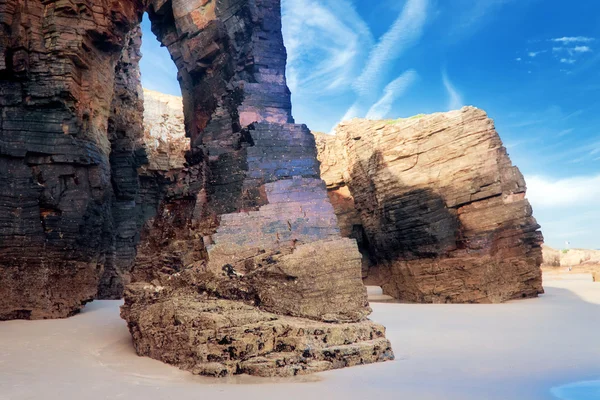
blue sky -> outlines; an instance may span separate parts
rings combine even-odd
[[[288,83],[293,94],[294,118],[314,130],[328,132],[341,120],[352,117],[395,118],[454,109],[468,104],[486,110],[495,123],[513,161],[525,175],[529,189],[528,196],[549,245],[562,248],[568,240],[571,247],[600,248],[600,70],[600,1],[589,0],[304,0],[282,0],[285,43],[288,50]],[[144,87],[179,95],[175,67],[153,37],[145,20],[142,70]]]

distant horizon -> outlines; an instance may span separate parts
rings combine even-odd
[[[452,7],[440,1],[428,0],[382,1],[375,5],[366,0],[282,0],[284,41],[288,52],[287,80],[292,94],[293,113],[296,120],[317,132],[330,132],[337,123],[355,116],[373,119],[394,119],[446,111],[469,105],[485,110],[493,120],[513,163],[525,176],[528,188],[527,194],[548,246],[562,249],[566,241],[581,249],[600,249],[600,107],[600,26],[596,16],[600,14],[600,3],[577,0],[565,4],[559,0],[548,0],[539,8],[540,0],[456,0]],[[167,94],[181,95],[175,65],[151,32],[146,15],[142,24],[143,36],[141,68],[144,87]]]

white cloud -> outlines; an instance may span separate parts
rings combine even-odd
[[[293,93],[301,92],[310,93],[330,93],[347,90],[350,83],[354,81],[363,64],[364,60],[373,44],[373,37],[367,25],[360,17],[349,0],[331,0],[325,3],[315,0],[282,0],[283,31],[285,43],[288,53],[288,64],[287,73],[289,86]]]
[[[562,63],[570,64],[574,64],[576,61],[575,59],[569,58],[570,59],[565,58],[561,58],[560,61]]]
[[[581,53],[591,52],[592,51],[590,47],[588,46],[577,46],[572,49],[574,52]]]
[[[528,55],[529,57],[534,58],[538,55],[547,52],[545,51],[539,51],[535,52],[529,52]]]
[[[503,7],[512,3],[517,3],[517,0],[454,0],[450,1],[441,1],[437,4],[444,4],[447,8],[449,15],[450,28],[447,35],[455,41],[464,37],[472,35],[482,28],[486,26],[492,19],[498,15],[498,10]]]
[[[379,87],[379,80],[385,72],[385,68],[389,66],[392,61],[396,60],[411,46],[415,44],[422,34],[424,25],[427,19],[427,13],[429,4],[429,0],[408,0],[402,12],[389,31],[385,33],[379,42],[372,51],[366,66],[362,73],[356,81],[354,87],[359,94],[364,95],[369,95],[374,87]]]
[[[535,207],[546,208],[563,207],[575,207],[588,205],[590,206],[597,205],[600,201],[600,175],[595,176],[581,177],[575,177],[563,179],[554,179],[538,176],[530,176],[526,178],[527,185],[528,189],[527,196]]]
[[[551,39],[551,41],[556,42],[567,44],[574,43],[586,43],[594,41],[596,39],[592,38],[583,36],[577,36],[575,37],[567,37],[555,38]]]
[[[534,216],[541,225],[546,243],[554,247],[560,247],[564,244],[564,240],[569,240],[573,247],[586,248],[600,248],[600,210],[598,206],[600,195],[600,175],[594,176],[583,176],[560,179],[538,176],[526,176],[526,180],[528,189],[527,196],[533,206]]]
[[[366,116],[367,119],[384,119],[391,111],[394,101],[403,95],[408,89],[418,78],[418,74],[413,69],[405,72],[399,77],[386,86],[384,90],[384,94],[380,100],[371,107]]]
[[[522,61],[522,59],[523,58],[520,57],[516,58],[516,61]]]
[[[340,121],[344,121],[360,117],[361,115],[361,109],[360,104],[357,102],[350,107]]]
[[[454,110],[462,108],[463,104],[462,97],[458,91],[454,86],[447,75],[447,71],[443,69],[442,73],[443,83],[445,88],[448,93],[449,98],[448,105],[448,110]]]

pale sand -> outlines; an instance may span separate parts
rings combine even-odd
[[[545,282],[547,294],[540,298],[499,305],[431,305],[373,304],[373,320],[385,324],[398,361],[328,372],[294,380],[264,380],[247,377],[225,380],[200,378],[153,360],[137,357],[130,344],[130,336],[118,313],[119,302],[101,301],[88,305],[82,314],[67,320],[0,322],[0,399],[124,399],[129,400],[178,399],[252,399],[314,400],[323,399],[489,400],[552,399],[550,389],[561,384],[600,378],[600,284],[584,281],[555,280]]]

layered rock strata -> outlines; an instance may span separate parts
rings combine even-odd
[[[170,280],[167,287],[156,284],[135,284],[128,286],[122,316],[128,320],[137,322],[130,325],[137,353],[172,364],[196,374],[221,377],[237,374],[247,374],[266,377],[283,377],[299,375],[393,359],[393,353],[383,327],[366,320],[356,322],[328,323],[267,312],[249,303],[220,298],[213,292],[190,290],[189,283],[193,272],[189,270],[183,274]],[[173,289],[173,279],[184,279],[183,288]],[[228,277],[224,284],[231,284]]]
[[[600,250],[582,249],[571,249],[557,250],[545,245],[542,247],[543,251],[543,267],[575,267],[596,266],[600,266]]]
[[[132,237],[130,232],[117,241],[114,226],[128,225],[128,218],[121,213],[135,190],[135,153],[139,143],[134,138],[136,128],[141,135],[141,115],[135,115],[135,108],[139,106],[136,87],[126,87],[131,81],[136,85],[137,29],[142,14],[138,2],[112,0],[42,1],[2,0],[0,6],[0,319],[65,317],[71,315],[96,296],[106,266],[120,259],[132,260],[125,244]],[[114,106],[124,106],[122,117],[113,114]],[[115,99],[114,93],[125,89],[127,98]],[[132,121],[131,130],[122,126],[124,120]]]
[[[157,25],[156,33],[167,46],[177,66],[182,87],[186,131],[191,140],[191,149],[186,154],[186,167],[176,173],[159,206],[157,214],[144,227],[130,286],[126,290],[122,316],[128,323],[137,353],[164,361],[196,373],[220,376],[243,373],[267,376],[286,376],[392,359],[392,353],[382,327],[366,320],[370,310],[360,273],[361,258],[355,241],[342,238],[319,171],[314,138],[306,126],[293,124],[289,91],[285,79],[285,51],[281,34],[279,2],[274,0],[228,2],[226,6],[209,2],[204,6],[189,8],[174,2],[171,8],[151,8],[150,17]]]
[[[305,125],[294,125],[285,74],[286,54],[281,33],[279,0],[174,1],[164,0],[25,2],[6,0],[0,2],[0,95],[2,104],[0,139],[0,319],[65,317],[74,314],[92,297],[117,298],[127,284],[122,315],[127,321],[137,352],[201,374],[222,375],[244,373],[270,376],[300,374],[394,358],[382,327],[365,319],[370,312],[360,273],[360,255],[355,241],[341,237],[319,170],[314,139]],[[146,130],[142,125],[142,95],[139,72],[141,12],[148,11],[156,37],[168,49],[178,69],[184,118],[178,117],[177,100],[146,92]],[[187,140],[179,133],[183,123]]]
[[[516,298],[533,297],[543,292],[540,267],[542,237],[525,195],[526,187],[522,174],[511,163],[492,122],[483,111],[468,106],[462,110],[392,121],[353,120],[339,125],[336,136],[316,135],[323,175],[343,233],[363,237],[364,273],[368,282],[382,286],[385,293],[403,301],[420,302],[500,302]]]

